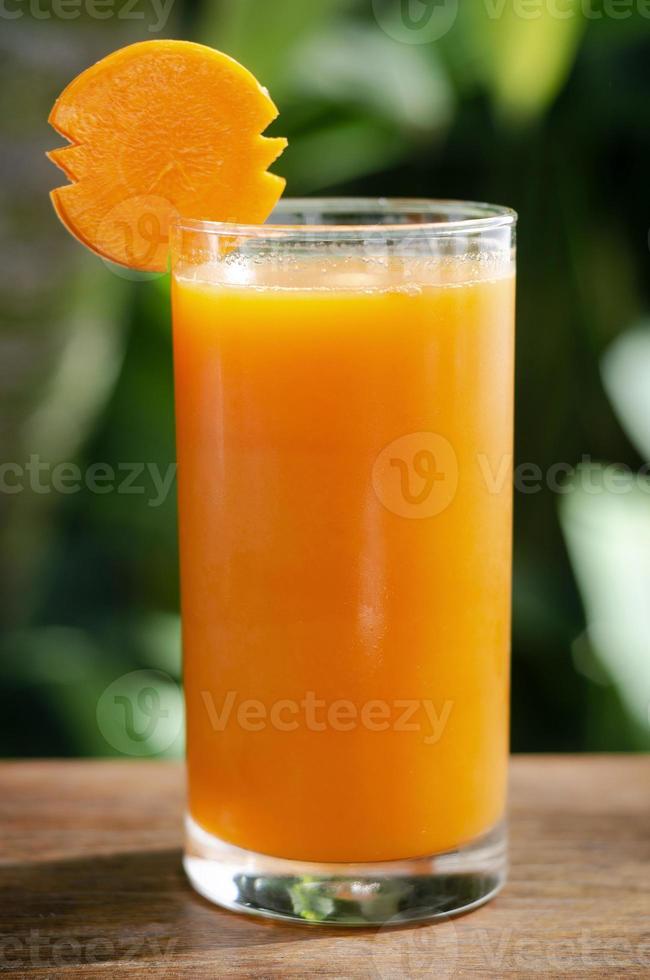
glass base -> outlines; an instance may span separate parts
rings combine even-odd
[[[432,856],[390,862],[351,864],[320,864],[274,858],[235,847],[204,831],[188,816],[186,823],[187,834],[184,867],[192,886],[205,898],[228,909],[282,920],[312,924],[363,926],[402,923],[447,917],[476,908],[493,897],[505,883],[507,872],[506,826],[505,821],[480,838],[455,850]]]

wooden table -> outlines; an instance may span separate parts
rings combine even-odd
[[[600,757],[515,757],[512,767],[512,871],[509,885],[494,902],[468,915],[434,925],[359,931],[279,924],[224,912],[198,897],[187,884],[180,866],[183,771],[178,764],[133,761],[17,762],[0,763],[0,973],[22,977],[190,978],[259,977],[443,978],[526,977],[650,977],[650,762],[647,756],[604,756]]]

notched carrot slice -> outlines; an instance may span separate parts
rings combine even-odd
[[[69,84],[54,105],[48,122],[71,143],[47,154],[72,182],[51,192],[52,202],[62,222],[75,237],[101,256],[134,269],[163,272],[168,266],[169,223],[176,217],[255,224],[265,221],[283,192],[285,180],[266,171],[287,145],[286,140],[261,135],[278,113],[270,97],[248,70],[226,55],[203,45],[183,41],[151,40],[120,49],[86,70]]]

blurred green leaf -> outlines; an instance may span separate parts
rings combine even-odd
[[[355,0],[276,0],[267,3],[256,0],[212,0],[203,5],[203,13],[198,25],[198,33],[202,41],[225,51],[252,71],[261,83],[270,89],[272,97],[277,101],[282,98],[287,86],[292,84],[288,56],[297,40],[316,31],[335,14],[355,5]]]
[[[389,127],[377,121],[361,118],[320,125],[317,129],[294,136],[283,157],[281,171],[286,178],[292,195],[310,193],[322,190],[389,167],[403,157],[404,147]]]
[[[645,460],[650,461],[650,323],[644,323],[624,333],[608,348],[602,362],[602,371],[605,387],[623,426]]]
[[[41,454],[45,460],[55,461],[72,458],[84,440],[111,392],[120,370],[124,354],[126,314],[131,293],[128,284],[113,275],[94,256],[86,255],[83,272],[72,284],[68,301],[67,325],[68,329],[58,362],[42,394],[41,402],[26,423],[25,440],[31,451]]]
[[[179,758],[183,753],[182,721],[179,688],[157,665],[155,670],[132,672],[128,659],[117,655],[101,641],[79,628],[50,626],[16,631],[6,637],[0,674],[9,676],[27,703],[30,690],[46,702],[49,714],[56,719],[76,755],[108,756],[130,754]],[[174,710],[165,712],[148,740],[133,747],[124,732],[125,718],[113,698],[106,696],[114,689],[131,696],[135,707],[142,684],[140,674],[166,697],[167,707],[173,706]],[[25,726],[40,724],[38,711],[35,706],[25,719]],[[103,730],[98,725],[98,710],[101,705]],[[113,732],[112,742],[106,739],[106,731]],[[160,661],[164,661],[164,652],[159,646]],[[160,636],[153,641],[158,644]]]
[[[548,5],[540,4],[523,16],[521,6],[502,0],[485,0],[485,2],[462,4],[458,25],[465,31],[477,75],[488,88],[498,111],[513,121],[524,121],[542,113],[558,94],[572,67],[585,27],[580,0],[567,0],[564,16],[558,16]]]
[[[615,687],[631,719],[643,734],[644,746],[650,747],[650,538],[650,480],[612,467],[583,466],[578,469],[571,491],[564,497],[560,513],[569,552],[585,604],[588,636],[594,651]]]
[[[429,131],[447,124],[451,118],[453,106],[453,93],[444,71],[434,56],[425,54],[420,47],[398,44],[372,27],[339,24],[336,28],[312,36],[297,46],[290,58],[294,88],[308,97],[315,97],[340,105],[355,105],[402,128]],[[404,153],[410,148],[405,144]]]
[[[179,615],[168,613],[154,613],[146,616],[140,617],[133,631],[133,640],[142,660],[151,666],[161,670],[176,678],[181,678],[181,621]]]

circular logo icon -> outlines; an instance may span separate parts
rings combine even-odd
[[[404,44],[429,44],[444,37],[453,27],[458,16],[459,0],[373,0],[373,8],[375,19],[382,30],[391,38]]]
[[[164,198],[154,195],[137,195],[120,202],[108,211],[99,224],[96,239],[98,247],[106,253],[124,255],[133,266],[148,266],[157,265],[167,267],[169,246],[169,229],[171,223],[178,213],[174,206]],[[103,257],[104,264],[115,274],[126,279],[139,281],[159,278],[165,272],[148,272],[118,264]]]
[[[372,478],[373,487],[378,498],[387,510],[398,516],[410,519],[424,519],[439,515],[453,502],[458,486],[458,462],[453,447],[445,437],[431,432],[420,432],[405,435],[395,440],[383,449],[373,465]]]
[[[98,726],[106,742],[119,752],[127,755],[140,757],[157,755],[167,750],[180,735],[183,724],[183,700],[178,684],[167,674],[153,670],[138,670],[124,675],[112,682],[104,691],[98,701],[96,714]]]
[[[442,918],[425,925],[415,923],[409,926],[398,915],[388,921],[378,930],[371,943],[371,960],[374,970],[374,976],[380,980],[400,980],[404,977],[433,977],[437,980],[450,980],[455,977],[459,951],[457,930],[450,918]]]

